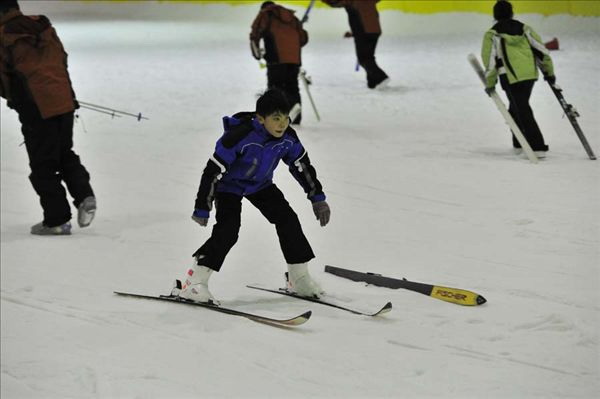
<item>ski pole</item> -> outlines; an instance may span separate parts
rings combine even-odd
[[[135,114],[123,111],[117,110],[107,107],[81,101],[77,102],[84,108],[111,115],[111,116],[116,117],[120,117],[120,115],[123,115],[135,117],[139,121],[142,119],[148,120],[149,118],[142,116],[142,113]]]
[[[308,21],[309,14],[314,5],[316,0],[311,0],[309,5],[306,10],[301,20],[302,25]]]
[[[113,111],[114,112],[110,112],[103,110],[87,106],[88,105],[81,104],[81,101],[80,103],[80,107],[86,109],[92,110],[97,112],[109,115],[113,118],[117,117],[121,117],[121,115],[117,114]]]
[[[312,83],[310,79],[306,76],[306,71],[303,69],[301,69],[300,74],[301,80],[303,81],[304,87],[308,96],[316,117],[319,122],[321,120],[315,104],[311,94],[308,86]]]

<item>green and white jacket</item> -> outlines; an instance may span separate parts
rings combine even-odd
[[[506,74],[510,84],[528,80],[538,80],[538,66],[546,76],[554,76],[553,64],[548,52],[540,37],[531,27],[516,20],[501,20],[485,33],[483,41],[481,54],[485,69],[486,87],[491,88],[495,86],[499,74]]]

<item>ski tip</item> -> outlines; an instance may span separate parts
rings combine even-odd
[[[482,296],[481,295],[477,295],[476,299],[476,303],[477,305],[481,305],[487,302],[487,300]]]
[[[308,311],[298,316],[291,319],[274,323],[275,324],[282,326],[298,326],[303,324],[307,322],[310,318],[312,314],[311,310]]]
[[[390,312],[392,309],[392,304],[391,302],[387,302],[379,311],[369,316],[377,316]]]

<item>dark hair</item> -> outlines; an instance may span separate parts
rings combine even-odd
[[[266,1],[261,4],[261,10],[268,6],[276,4],[272,1]]]
[[[15,9],[20,10],[17,0],[0,0],[0,13],[5,13],[9,11],[11,9]]]
[[[289,114],[291,107],[289,102],[285,94],[281,90],[277,89],[269,89],[263,94],[258,99],[256,103],[256,113],[264,117],[279,112],[283,114]]]
[[[498,21],[511,19],[513,16],[513,9],[512,5],[509,1],[505,0],[498,0],[495,4],[493,10],[494,19]]]

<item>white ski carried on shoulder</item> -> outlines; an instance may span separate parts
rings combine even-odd
[[[528,159],[533,163],[538,163],[538,158],[527,141],[520,129],[508,111],[508,110],[497,92],[495,90],[490,93],[490,97],[493,101],[509,126],[512,132],[521,146]],[[484,70],[474,54],[469,54],[467,58],[469,62],[481,80],[485,87],[486,82]]]

